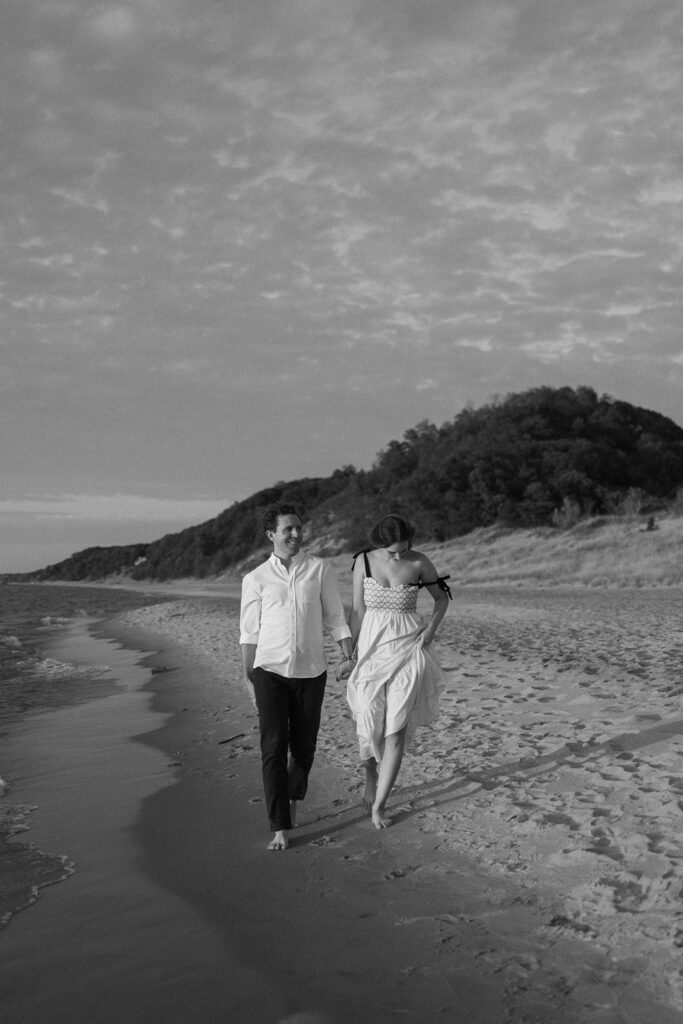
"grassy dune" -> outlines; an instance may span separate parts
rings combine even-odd
[[[439,544],[420,543],[416,545],[430,557],[440,572],[450,573],[452,585],[497,585],[535,587],[561,586],[612,587],[683,587],[683,516],[664,515],[656,520],[655,529],[648,530],[647,519],[640,517],[598,517],[582,521],[570,529],[539,528],[524,530],[495,527],[480,529],[460,538]],[[334,556],[331,561],[345,590],[350,587],[350,555]]]
[[[664,514],[656,521],[654,530],[647,529],[647,518],[633,516],[599,517],[582,521],[572,528],[564,530],[547,527],[524,530],[495,527],[480,529],[457,539],[438,544],[417,541],[416,546],[429,555],[440,573],[450,574],[452,584],[458,586],[498,585],[527,587],[580,586],[599,588],[636,587],[683,587],[683,515]],[[123,581],[119,576],[103,579],[100,583],[139,587],[146,590],[182,590],[186,593],[228,593],[239,597],[242,575],[269,554],[265,547],[242,564],[215,578],[178,580],[159,583]],[[334,567],[346,601],[351,599],[351,554],[327,555],[330,547],[339,543],[338,538],[322,537],[311,538],[306,547],[310,553],[326,555]]]
[[[664,516],[657,520],[653,530],[647,530],[647,520],[640,517],[603,517],[586,520],[567,530],[547,528],[515,530],[493,527],[479,530],[453,541],[423,547],[440,571],[449,572],[453,583],[460,585],[478,585],[497,584],[526,586],[655,587],[683,585],[683,516]]]

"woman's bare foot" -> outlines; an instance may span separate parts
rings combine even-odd
[[[372,810],[376,796],[378,776],[377,763],[373,758],[371,761],[364,762],[366,776],[364,790],[362,798],[362,807],[369,814]]]
[[[376,808],[372,807],[372,820],[375,827],[377,830],[388,828],[391,824],[391,818],[387,816],[384,806],[380,806]]]
[[[268,845],[267,849],[277,851],[285,850],[289,848],[289,842],[286,830],[280,830],[275,832],[274,837]]]

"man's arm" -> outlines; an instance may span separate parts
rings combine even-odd
[[[350,676],[356,665],[356,659],[352,652],[354,648],[350,637],[344,638],[338,642],[344,656],[344,659],[338,664],[335,675],[336,680],[339,681],[346,679]]]
[[[252,676],[256,652],[256,644],[241,644],[244,678],[245,686],[253,705],[256,706],[255,692],[252,680]]]
[[[347,622],[342,599],[340,594],[335,576],[329,565],[325,565],[323,571],[321,593],[324,627],[328,629],[338,644],[344,656],[344,661],[338,666],[337,675],[338,679],[347,677],[353,669],[355,662],[353,658],[353,643],[350,629]]]
[[[243,579],[240,615],[240,641],[242,653],[243,670],[245,687],[253,705],[256,706],[255,693],[252,679],[260,627],[261,607],[260,595],[248,575]]]
[[[338,643],[340,647],[341,651],[347,659],[352,658],[353,654],[353,643],[350,636],[339,639]]]

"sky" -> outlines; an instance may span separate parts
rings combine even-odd
[[[87,547],[148,541],[210,519],[225,507],[279,481],[328,474],[345,465],[370,468],[379,450],[424,419],[441,426],[466,408],[537,386],[581,386],[660,412],[683,426],[683,61],[683,8],[677,0],[158,0],[90,3],[85,0],[4,0],[0,22],[0,572],[31,571]]]

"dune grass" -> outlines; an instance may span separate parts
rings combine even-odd
[[[449,573],[451,585],[540,587],[569,586],[600,588],[683,587],[683,515],[668,512],[657,516],[654,529],[648,529],[648,516],[603,516],[582,520],[570,529],[543,527],[524,530],[495,526],[476,530],[462,537],[437,544],[416,539],[416,546],[429,556],[440,573]],[[330,548],[338,550],[339,537],[314,537],[307,545],[309,552],[329,558],[346,599],[350,601],[352,556],[348,553],[332,554]],[[265,549],[229,575],[238,587],[242,574],[269,554]]]
[[[494,527],[477,530],[463,537],[437,545],[420,545],[440,571],[450,573],[452,582],[458,585],[574,586],[601,587],[662,587],[683,585],[683,517],[668,515],[657,519],[654,529],[648,529],[647,520],[640,517],[602,517],[584,520],[570,529],[541,528],[525,530],[516,530]]]

